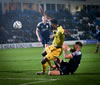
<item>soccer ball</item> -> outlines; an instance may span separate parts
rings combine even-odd
[[[21,29],[22,27],[22,23],[19,21],[15,21],[13,24],[13,28],[17,29]]]

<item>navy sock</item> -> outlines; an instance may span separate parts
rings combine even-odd
[[[96,52],[98,52],[99,46],[96,47]]]

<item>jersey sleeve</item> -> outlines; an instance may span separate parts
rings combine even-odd
[[[80,51],[78,52],[73,52],[72,55],[73,57],[77,57],[75,56],[81,57],[81,55],[82,55]]]
[[[41,23],[38,23],[37,26],[38,29],[40,30]]]
[[[63,30],[62,26],[61,26],[57,28],[60,33],[64,34],[64,28]]]

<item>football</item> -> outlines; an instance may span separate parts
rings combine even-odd
[[[13,28],[16,29],[21,29],[22,27],[22,23],[19,21],[15,21],[13,24]]]

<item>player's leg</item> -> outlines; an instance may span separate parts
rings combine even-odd
[[[47,54],[47,53],[44,49],[43,52],[41,54],[44,58]],[[44,65],[45,69],[46,70],[48,63],[47,61]]]
[[[100,45],[99,40],[96,45],[96,49],[95,53],[98,53],[99,47],[99,43]]]
[[[57,56],[59,56],[61,54],[62,49],[57,49],[55,47],[52,46],[50,46],[46,49],[47,54],[46,57],[44,57],[41,63],[42,63],[42,68],[43,68],[43,70],[42,73],[39,74],[44,74],[46,72],[46,67],[45,64],[47,62],[51,60],[54,60],[56,57],[54,57],[56,53]],[[54,50],[52,51],[52,50]],[[49,62],[49,63],[51,63]],[[51,66],[51,65],[49,64]]]
[[[53,60],[55,65],[48,65],[50,66],[49,71],[53,71],[53,70],[61,68],[60,67],[59,58],[56,58]],[[50,64],[51,64],[51,63],[50,62]]]
[[[37,75],[40,75],[45,74],[47,66],[46,63],[46,62],[50,61],[45,57],[44,57],[41,62],[42,64],[42,72],[37,72]]]
[[[45,52],[45,50],[48,46],[48,42],[44,39],[42,37],[42,42],[41,40],[44,50]]]
[[[49,47],[48,46],[48,44],[45,44],[45,48]]]
[[[44,50],[41,54],[44,58],[47,54],[48,53]]]
[[[54,75],[58,76],[61,75],[59,70],[53,70],[55,71],[50,71],[49,70],[48,75],[54,76]]]
[[[46,57],[44,57],[41,62],[42,64],[43,71],[45,74],[47,66],[48,65],[44,65],[49,61]]]
[[[42,62],[43,73],[47,72],[46,71],[47,66],[45,65],[48,61],[49,66],[52,68],[53,67],[50,62],[50,60],[54,60],[56,57],[53,56],[51,52],[47,54],[46,57],[43,58],[41,64]]]
[[[54,61],[55,64],[57,69],[60,69],[60,59],[59,58],[55,58]]]
[[[48,61],[45,63],[45,67],[47,67],[47,65],[49,65],[51,69],[52,67],[52,66],[50,62],[51,61]],[[45,51],[44,52],[43,50],[42,55],[44,58],[47,54],[47,52]],[[45,68],[45,69],[46,69],[47,68]]]
[[[38,75],[45,74],[47,66],[48,65],[45,63],[49,62],[48,63],[51,68],[52,66],[49,59],[46,57],[44,57],[41,62],[42,64],[42,72],[39,72],[37,73]]]
[[[60,61],[58,57],[58,55],[59,57],[62,51],[62,49],[58,48],[53,47],[55,48],[51,51],[50,55],[46,56],[49,60],[53,60],[55,64],[57,66],[55,67],[56,66],[52,66],[48,65],[51,67],[49,70],[53,70],[57,68],[56,67],[60,68],[58,67],[60,66],[56,64],[57,63],[55,62],[60,63]]]
[[[45,47],[45,49],[48,47],[49,39],[45,39],[44,41]]]
[[[62,66],[60,66],[63,60],[58,58],[54,59],[55,64],[57,68],[58,69],[50,71],[49,70],[48,75],[55,76],[56,75],[57,76],[62,75],[62,73],[60,67]]]
[[[51,49],[53,49],[52,46],[49,46],[49,48],[48,46],[42,54],[42,56],[47,56],[45,57],[49,60],[45,63],[47,64],[51,67],[49,68],[53,68],[52,64],[51,63],[51,62],[49,61],[54,59],[53,53],[52,55]],[[47,67],[45,64],[45,69]]]
[[[96,47],[96,51],[98,54],[99,47],[99,43],[97,43]]]
[[[39,72],[36,74],[40,75],[38,74],[43,74],[47,71],[46,70],[48,63],[50,67],[51,65],[51,64],[49,60],[47,60],[49,59],[44,56],[51,56],[47,54],[49,52],[50,48],[46,48],[49,50],[45,51],[45,49],[42,53],[43,58],[44,57],[41,62],[42,64],[42,72]]]
[[[62,59],[56,58],[55,57],[54,62],[55,66],[54,64],[50,70],[49,68],[50,71],[55,70],[55,69],[60,70],[60,66],[61,68],[60,64],[62,61]]]

